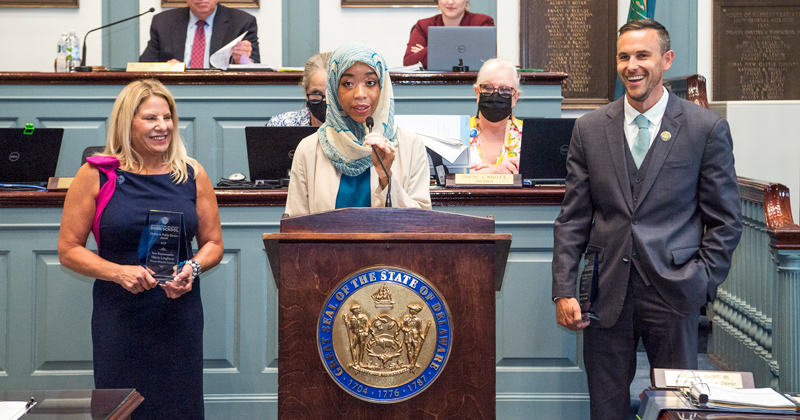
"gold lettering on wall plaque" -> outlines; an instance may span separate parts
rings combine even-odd
[[[713,67],[713,99],[717,101],[738,100],[800,100],[800,24],[800,3],[796,0],[714,0]]]
[[[521,57],[524,68],[540,68],[549,71],[568,73],[569,77],[564,81],[562,89],[564,98],[585,102],[604,103],[612,99],[616,74],[613,56],[615,50],[616,34],[616,2],[583,0],[521,0]]]

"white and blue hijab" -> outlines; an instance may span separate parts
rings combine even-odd
[[[365,124],[356,122],[343,110],[338,97],[338,86],[343,73],[358,61],[371,67],[377,74],[381,91],[379,100],[372,117],[374,121],[373,131],[382,135],[397,148],[397,127],[394,121],[394,113],[395,107],[392,86],[387,67],[383,58],[370,44],[354,43],[341,46],[333,52],[328,62],[328,75],[326,88],[327,106],[325,123],[318,129],[318,138],[323,151],[336,169],[349,176],[356,176],[361,174],[372,166],[371,154],[373,148],[363,145],[367,131]]]

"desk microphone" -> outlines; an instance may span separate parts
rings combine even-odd
[[[389,208],[392,207],[391,196],[391,176],[388,172],[382,160],[379,155],[375,146],[373,144],[372,148],[384,172],[388,178],[387,197],[385,203],[385,207]],[[365,123],[369,133],[371,133],[374,125],[374,121],[372,117],[368,116],[365,121]]]
[[[121,20],[99,27],[91,30],[86,33],[84,37],[82,49],[81,64],[79,67],[75,67],[77,72],[91,72],[91,67],[86,65],[86,40],[89,33],[112,26],[132,19],[137,18],[145,14],[155,12],[155,10],[152,6],[150,9],[144,12],[134,16]]]

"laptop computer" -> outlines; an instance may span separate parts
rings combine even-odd
[[[523,186],[533,186],[539,184],[564,184],[567,173],[566,166],[566,160],[575,120],[574,118],[531,118],[523,120],[523,127],[520,157],[520,173],[523,179]]]
[[[431,26],[428,30],[428,39],[427,70],[438,71],[452,71],[454,66],[459,65],[459,59],[463,59],[463,65],[469,67],[469,71],[478,71],[486,60],[496,57],[497,43],[496,27],[474,27],[468,26],[460,27]]]
[[[294,151],[301,140],[317,131],[318,127],[305,126],[291,127],[274,127],[254,126],[245,128],[250,180],[257,186],[264,184],[274,185],[282,179],[288,179],[291,168]]]
[[[55,176],[64,130],[63,128],[36,128],[31,130],[19,128],[0,128],[0,184],[6,188],[20,186],[20,187],[29,186],[46,187],[49,178]]]

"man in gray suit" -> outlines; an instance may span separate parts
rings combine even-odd
[[[151,37],[145,50],[140,57],[139,62],[185,62],[188,67],[209,68],[209,56],[246,31],[246,37],[234,46],[231,57],[235,63],[240,64],[243,56],[255,63],[260,62],[256,19],[252,15],[237,9],[232,9],[217,4],[219,0],[187,0],[187,7],[164,11],[153,17],[150,32]],[[197,65],[191,65],[192,49],[198,30],[198,22],[204,22],[201,39],[204,44]]]
[[[675,96],[662,86],[664,72],[671,67],[674,57],[667,30],[655,20],[639,20],[620,27],[617,45],[617,72],[627,92],[624,97],[576,120],[567,161],[566,193],[555,225],[552,292],[559,324],[573,331],[584,330],[584,358],[590,395],[591,419],[627,419],[630,408],[629,388],[635,373],[637,341],[641,338],[652,367],[687,369],[697,368],[698,317],[702,306],[715,297],[717,287],[727,278],[733,252],[741,236],[740,205],[729,124],[710,111]],[[585,303],[575,299],[577,276],[582,253],[586,260],[580,282],[595,287]]]

